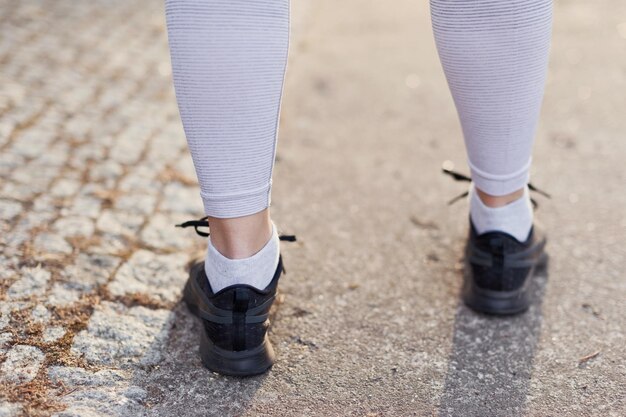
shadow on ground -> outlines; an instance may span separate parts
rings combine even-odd
[[[457,310],[454,327],[453,342],[439,413],[442,416],[503,416],[522,415],[530,383],[534,356],[540,332],[542,319],[542,311],[541,307],[548,276],[548,267],[537,272],[532,283],[533,303],[527,312],[518,316],[500,317],[479,314],[471,310],[461,303]]]

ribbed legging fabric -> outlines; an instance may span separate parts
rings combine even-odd
[[[461,121],[472,177],[477,187],[490,195],[505,195],[522,188],[528,182],[533,142],[543,96],[552,28],[552,0],[430,0],[431,16],[438,53]]]
[[[289,35],[289,0],[165,0],[165,9],[175,91],[184,129],[200,185],[201,195],[207,215],[223,218],[238,217],[253,214],[269,206],[272,172],[275,154],[281,97],[287,58]]]
[[[206,215],[225,218],[249,215],[267,208],[270,203],[271,180],[276,147],[281,98],[287,59],[289,35],[289,0],[165,0],[167,26],[175,90],[181,118],[199,181]],[[551,33],[552,0],[431,0],[431,15],[437,48],[461,122],[472,176],[478,188],[492,195],[504,195],[523,187],[528,180],[532,146],[543,94]]]

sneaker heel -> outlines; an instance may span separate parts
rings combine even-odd
[[[240,351],[230,351],[219,348],[208,338],[205,332],[202,332],[200,347],[200,353],[203,364],[212,371],[231,376],[243,377],[256,375],[264,373],[273,365],[275,356],[272,346],[269,340],[266,336],[262,344],[252,349]]]

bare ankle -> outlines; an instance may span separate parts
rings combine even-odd
[[[512,193],[501,196],[495,196],[488,194],[481,190],[476,188],[477,193],[480,199],[486,206],[494,208],[504,206],[508,204],[521,198],[524,194],[524,187]]]
[[[268,208],[258,213],[248,216],[233,218],[219,218],[209,217],[209,221],[211,236],[211,242],[216,249],[224,256],[231,259],[240,259],[249,257],[261,250],[270,238],[272,231],[272,225]]]

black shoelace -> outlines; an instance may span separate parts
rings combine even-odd
[[[187,228],[188,227],[194,227],[195,231],[199,236],[206,237],[210,236],[210,231],[205,231],[199,230],[200,227],[205,227],[210,229],[208,219],[208,215],[199,219],[186,221],[180,224],[176,224],[175,227]],[[279,240],[283,241],[296,242],[296,235],[291,235],[279,234]]]
[[[452,169],[445,166],[442,169],[443,173],[452,177],[455,181],[472,182],[471,177],[455,171]],[[535,192],[547,198],[552,198],[547,192],[541,190],[529,182],[527,185],[530,191]],[[453,204],[459,200],[468,196],[469,191],[465,191],[465,192],[455,197],[448,202],[448,206],[449,205]],[[538,204],[535,199],[531,197],[531,201],[534,208],[538,208]]]

